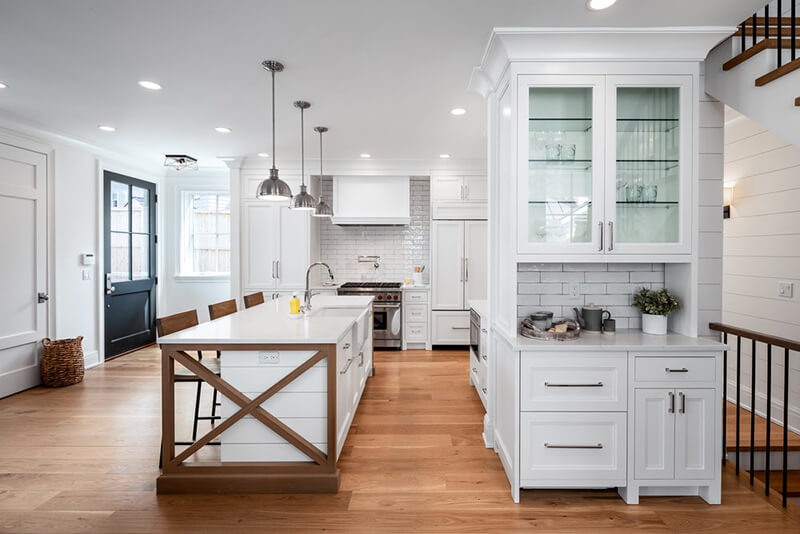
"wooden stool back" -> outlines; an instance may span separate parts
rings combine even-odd
[[[208,306],[210,319],[213,320],[236,312],[237,310],[236,300],[234,299],[229,300],[213,304]]]
[[[248,295],[244,295],[244,302],[245,308],[248,308],[265,303],[263,292],[258,292]]]
[[[171,334],[199,324],[197,312],[195,309],[156,319],[156,326],[158,337]]]

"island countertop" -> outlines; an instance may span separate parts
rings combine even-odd
[[[262,304],[165,336],[158,338],[157,342],[162,345],[201,344],[332,344],[337,342],[371,304],[374,296],[337,296],[317,295],[312,298],[312,311],[303,317],[293,318],[289,316],[291,297],[287,296],[268,301]],[[353,309],[352,313],[337,313],[321,312],[327,309]]]
[[[695,338],[674,333],[663,335],[644,334],[641,330],[625,329],[619,331],[614,335],[582,333],[578,340],[560,341],[548,341],[529,338],[519,335],[513,341],[514,349],[519,351],[566,352],[580,352],[584,351],[601,352],[623,351],[628,352],[683,352],[687,353],[696,352],[721,352],[728,349],[726,345],[712,339],[699,337]]]

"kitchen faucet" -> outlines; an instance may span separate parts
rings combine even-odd
[[[313,294],[310,288],[310,272],[313,267],[318,265],[323,266],[327,268],[329,277],[332,282],[335,278],[329,265],[326,263],[318,261],[309,265],[306,272],[306,283],[304,297],[304,302],[303,311],[307,312],[311,310],[311,299]]]

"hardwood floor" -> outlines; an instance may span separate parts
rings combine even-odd
[[[468,357],[465,351],[377,352],[377,375],[370,379],[340,462],[341,492],[329,495],[156,495],[154,489],[158,472],[159,414],[158,351],[151,347],[88,371],[83,384],[56,390],[38,388],[0,401],[0,532],[201,532],[224,531],[315,532],[509,532],[521,531],[617,532],[644,529],[661,532],[714,531],[800,532],[800,517],[795,509],[781,510],[776,497],[763,498],[763,486],[749,487],[746,475],[738,479],[727,468],[723,476],[723,505],[711,507],[698,498],[643,498],[640,506],[626,506],[614,491],[524,491],[519,506],[511,501],[507,482],[496,455],[481,443],[482,406],[467,381]],[[194,389],[179,386],[179,440],[189,436]]]

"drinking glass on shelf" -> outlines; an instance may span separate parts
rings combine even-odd
[[[658,185],[650,185],[645,187],[643,193],[643,201],[653,203],[651,202],[656,202],[658,193]]]
[[[636,179],[633,184],[628,184],[626,191],[626,200],[629,202],[641,202],[643,194],[643,187],[641,183],[641,179]]]
[[[576,154],[576,144],[566,144],[562,145],[561,152],[561,159],[566,160],[575,160]]]
[[[546,160],[560,160],[562,152],[562,144],[548,144],[546,147]]]

